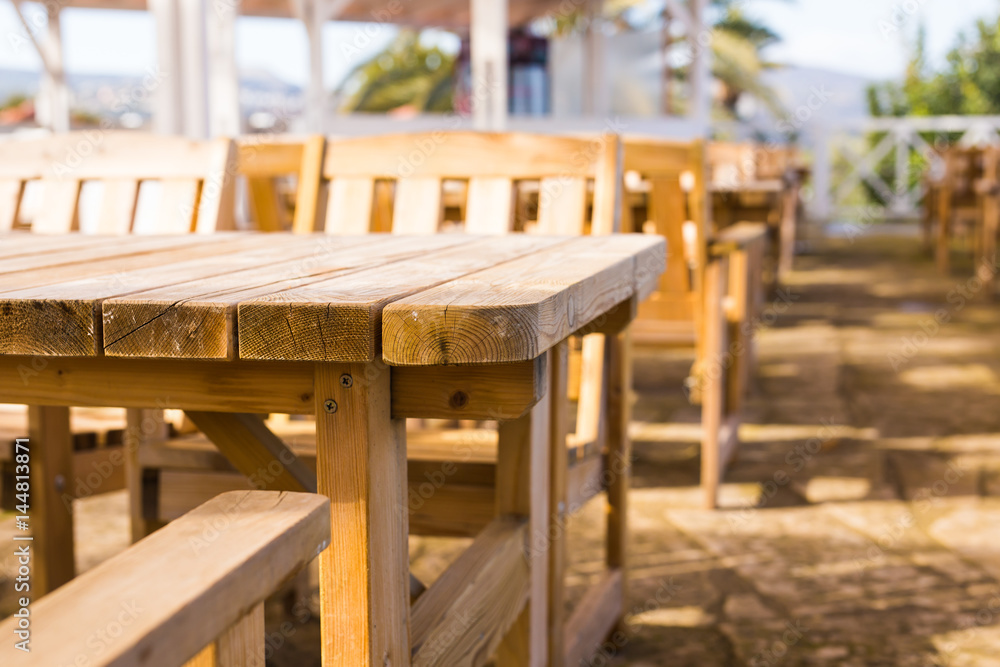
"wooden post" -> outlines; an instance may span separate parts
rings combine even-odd
[[[34,599],[46,594],[72,579],[75,573],[71,481],[73,477],[73,447],[70,426],[69,407],[33,406],[28,407],[31,478],[29,525],[34,539],[31,544],[36,555],[34,565],[32,591]]]
[[[723,288],[728,260],[725,256],[709,261],[705,274],[704,306],[705,320],[705,363],[701,371],[702,399],[702,420],[701,484],[704,495],[703,507],[714,510],[717,504],[718,489],[720,482],[720,432],[725,404],[725,385],[724,352],[727,323],[722,311]]]
[[[208,60],[208,84],[209,137],[238,136],[242,131],[242,123],[239,99],[239,74],[236,62],[235,47],[235,26],[240,7],[240,0],[211,0],[206,12]]]
[[[390,418],[390,371],[380,364],[317,364],[315,378],[318,489],[331,499],[331,541],[334,546],[320,555],[322,658],[324,666],[404,666],[410,663],[409,629],[408,518],[404,420]]]
[[[175,0],[149,0],[148,6],[155,20],[156,31],[157,66],[162,78],[154,93],[155,102],[154,125],[157,132],[163,134],[181,134],[183,129],[183,117],[181,104],[182,90],[181,61],[179,31],[179,10]]]
[[[155,494],[158,490],[146,487],[141,466],[141,450],[166,437],[168,429],[161,410],[129,408],[126,410],[125,451],[125,465],[126,487],[128,491],[130,510],[131,542],[136,542],[152,532],[154,525],[147,517],[146,504],[147,495]]]
[[[603,5],[603,0],[588,0],[586,9],[587,21],[585,36],[583,42],[584,56],[583,79],[583,109],[584,115],[602,117],[611,112],[608,103],[609,98],[605,83],[605,69],[604,36],[601,25]]]
[[[549,665],[562,665],[564,653],[563,633],[566,620],[564,607],[566,555],[566,523],[568,519],[567,476],[568,461],[567,436],[569,428],[568,379],[569,353],[568,341],[563,341],[551,350],[549,357],[550,367],[549,395],[551,400],[550,433],[551,462],[550,505],[553,527],[549,534],[553,536],[549,554]]]
[[[557,399],[549,393],[523,417],[501,422],[499,429],[496,481],[497,516],[529,517],[529,528],[526,556],[529,560],[531,581],[528,603],[520,616],[501,643],[496,660],[497,667],[543,667],[549,660],[548,640],[549,628],[548,597],[549,553],[554,533],[565,529],[558,526],[550,530],[550,418],[551,402]],[[545,373],[550,372],[551,356]]]
[[[181,75],[183,86],[181,98],[183,113],[183,127],[185,136],[197,139],[207,138],[208,134],[206,42],[204,0],[178,0],[180,11]]]
[[[629,331],[627,327],[622,333],[608,336],[609,360],[607,462],[606,474],[610,480],[607,486],[607,535],[606,562],[609,569],[621,572],[621,610],[627,609],[627,498],[630,486],[631,466],[631,443],[628,431],[631,415],[631,395],[632,381],[631,344]],[[623,618],[618,618],[618,626],[622,623]]]
[[[508,104],[508,0],[471,0],[471,67],[473,127],[478,130],[500,131],[505,130]]]

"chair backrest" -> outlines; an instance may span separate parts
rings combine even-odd
[[[324,227],[326,232],[344,234],[386,230],[386,216],[391,213],[393,233],[428,234],[440,231],[443,207],[443,185],[448,181],[460,181],[468,185],[464,231],[472,233],[499,234],[515,231],[515,203],[527,184],[534,184],[538,195],[536,232],[550,234],[610,233],[618,231],[621,163],[621,144],[617,136],[609,134],[584,138],[516,133],[489,133],[462,131],[423,133],[329,140],[323,165],[324,184],[328,189]],[[592,214],[588,216],[589,188],[593,187]]]
[[[735,143],[714,141],[707,144],[706,157],[709,170],[709,182],[727,187],[733,188],[745,183],[764,181],[780,181],[789,178],[790,172],[797,167],[798,157],[798,149],[793,146],[764,145],[750,142]]]
[[[655,319],[690,320],[696,316],[699,296],[702,288],[702,274],[707,261],[709,222],[706,188],[705,148],[702,141],[682,142],[626,136],[624,143],[624,166],[627,184],[640,182],[645,192],[645,220],[636,220],[634,211],[630,206],[623,214],[623,231],[647,231],[667,237],[667,271],[661,275],[658,290],[643,307],[647,309],[655,309]]]
[[[237,157],[237,174],[246,178],[253,225],[257,230],[270,232],[290,229],[300,232],[312,231],[315,215],[315,204],[319,182],[324,143],[322,135],[303,137],[292,137],[269,135],[247,135],[236,139]],[[289,219],[287,208],[283,201],[279,180],[295,177],[295,205],[293,217]]]
[[[983,176],[985,150],[980,147],[967,147],[954,146],[947,148],[944,155],[945,165],[943,184],[951,196],[972,201],[975,196],[975,183]]]
[[[163,234],[197,232],[206,233],[233,228],[233,172],[235,168],[235,147],[230,139],[203,141],[133,132],[92,130],[22,140],[16,139],[0,142],[0,232],[16,227],[26,188],[32,182],[38,181],[43,204],[30,224],[31,231],[39,233],[58,234],[79,230],[80,196],[83,185],[98,181],[103,187],[96,233],[123,234],[135,231]],[[134,229],[140,184],[157,181],[159,196],[152,222],[147,229]]]

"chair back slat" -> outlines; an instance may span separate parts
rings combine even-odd
[[[587,179],[578,177],[574,178],[541,178],[538,202],[538,218],[537,233],[552,235],[582,235],[584,232],[587,202]]]
[[[513,206],[515,193],[513,179],[505,177],[474,177],[469,180],[467,199],[465,232],[480,234],[506,234],[513,230]]]
[[[135,179],[110,179],[104,183],[104,189],[96,233],[107,235],[124,235],[130,231],[135,214],[139,189],[139,181]]]
[[[0,180],[0,232],[9,231],[15,227],[20,206],[21,199],[23,195],[24,185],[23,181],[16,179]]]
[[[398,234],[433,234],[438,232],[442,215],[442,179],[437,177],[413,177],[399,180],[396,187],[395,210],[404,213],[396,216],[392,232]]]
[[[190,233],[194,228],[199,211],[197,205],[199,190],[199,182],[194,179],[166,179],[161,183],[160,199],[157,217],[153,233],[166,234],[183,234]]]
[[[46,180],[42,179],[42,204],[32,225],[32,232],[43,234],[65,234],[78,229],[78,204],[81,185],[80,180]]]
[[[328,234],[336,233],[349,234],[363,234],[369,232],[369,222],[372,217],[372,211],[375,187],[375,179],[360,177],[347,177],[337,179],[330,184],[329,200],[327,205],[328,219],[331,217],[341,222],[338,229],[325,229]]]

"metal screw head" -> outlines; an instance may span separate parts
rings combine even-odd
[[[343,374],[340,378],[340,383],[342,387],[346,388],[350,388],[353,384],[353,379],[351,375],[347,374]]]
[[[336,412],[338,408],[337,403],[332,399],[326,399],[324,402],[324,408],[327,413],[332,414]]]

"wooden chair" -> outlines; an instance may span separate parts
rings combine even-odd
[[[0,231],[26,228],[38,234],[64,234],[81,231],[99,234],[168,234],[209,233],[233,228],[233,199],[232,174],[236,152],[229,138],[205,142],[128,132],[76,132],[37,139],[0,141]],[[38,448],[32,471],[36,478],[32,485],[41,521],[34,582],[36,592],[50,591],[72,578],[74,570],[71,506],[63,496],[75,494],[74,460],[68,407],[28,406],[28,431],[31,438],[49,443]],[[95,184],[100,188],[94,227],[81,230],[81,193]],[[25,220],[21,210],[27,187],[40,187],[42,204],[33,219]],[[153,214],[136,226],[141,187],[148,189],[147,183],[155,185]],[[141,433],[142,413],[130,411],[127,432]],[[121,461],[111,461],[122,453],[108,450],[105,463],[119,469]]]
[[[760,308],[762,259],[767,230],[763,223],[736,223],[714,234],[711,230],[706,193],[705,145],[698,141],[689,143],[632,137],[625,139],[624,165],[627,184],[634,185],[623,214],[623,231],[646,231],[667,237],[668,267],[652,297],[641,305],[633,330],[636,343],[693,349],[695,361],[688,384],[693,402],[701,403],[702,435],[701,477],[705,508],[715,508],[721,476],[737,448],[740,413],[755,359],[753,325]]]
[[[706,154],[709,167],[708,188],[711,194],[711,207],[714,229],[719,230],[738,222],[763,222],[768,224],[770,240],[765,279],[768,286],[773,287],[792,269],[800,207],[800,190],[805,171],[798,163],[797,150],[793,147],[760,146],[750,143],[709,142]]]
[[[953,239],[965,237],[968,249],[973,258],[981,257],[984,226],[981,222],[984,218],[983,204],[989,199],[984,197],[990,188],[986,181],[991,180],[984,170],[986,154],[982,148],[952,146],[944,152],[944,174],[936,190],[937,221],[938,225],[935,250],[937,268],[943,273],[949,273],[951,266],[951,252]]]
[[[434,234],[442,231],[445,204],[467,212],[467,223],[460,228],[468,233],[506,234],[524,227],[523,220],[516,224],[515,205],[519,189],[533,183],[540,191],[537,220],[528,225],[543,234],[609,234],[619,230],[620,144],[616,136],[580,139],[530,135],[450,132],[328,140],[323,166],[315,226],[329,234],[357,234],[383,230],[399,234]],[[608,502],[607,572],[590,591],[568,622],[563,611],[564,545],[560,535],[553,541],[550,556],[552,570],[550,636],[552,664],[575,664],[591,653],[624,613],[625,507],[629,460],[627,433],[627,334],[616,321],[605,321],[584,338],[576,429],[570,434],[568,400],[551,416],[554,432],[551,507],[559,508],[553,520],[562,528],[570,511],[605,490]],[[432,476],[448,469],[445,482],[410,511],[410,533],[427,535],[476,536],[496,517],[497,468],[504,465],[505,441],[518,437],[515,421],[498,414],[499,430],[488,436],[481,430],[411,430],[408,445],[408,472],[412,498]],[[247,488],[248,482],[214,451],[197,452],[200,472],[178,457],[164,462],[158,486],[159,511],[182,512],[187,505],[222,488]],[[568,395],[568,352],[563,345],[551,370],[562,393]],[[314,467],[306,428],[300,441],[289,443],[308,467]],[[314,231],[305,218],[297,218],[297,231]],[[445,201],[460,192],[468,192],[466,201]],[[413,598],[420,594],[420,582],[410,581]],[[622,314],[634,312],[635,303],[622,304]],[[604,471],[610,470],[610,484],[602,481]],[[422,612],[414,607],[414,627]]]
[[[240,667],[265,664],[264,600],[330,544],[330,502],[325,496],[259,491],[223,493],[171,524],[39,600],[35,591],[30,609],[30,637],[19,633],[21,620],[16,612],[0,624],[0,630],[7,639],[0,648],[0,663],[7,665],[89,665],[93,667],[134,664]],[[30,652],[19,650],[14,642],[24,641]]]

